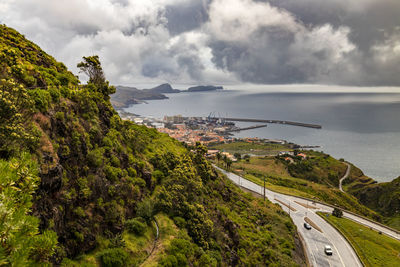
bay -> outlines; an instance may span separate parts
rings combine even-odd
[[[302,145],[319,145],[321,150],[337,158],[343,158],[353,163],[367,175],[380,182],[389,181],[400,176],[400,93],[387,93],[305,92],[268,92],[237,90],[221,90],[223,91],[168,94],[169,99],[147,101],[147,104],[131,105],[126,111],[149,117],[161,118],[165,115],[202,116],[207,116],[211,113],[216,116],[246,118],[288,120],[322,125],[322,130],[283,125],[269,124],[267,128],[262,128],[240,132],[235,136],[242,137],[253,137],[282,139]],[[247,123],[240,123],[239,125],[250,125]]]

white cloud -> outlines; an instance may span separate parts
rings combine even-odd
[[[207,26],[211,33],[221,40],[226,41],[246,41],[254,32],[263,27],[281,27],[293,32],[297,31],[299,25],[295,22],[295,18],[289,13],[272,6],[268,3],[254,2],[250,0],[214,0],[210,6],[210,21]]]

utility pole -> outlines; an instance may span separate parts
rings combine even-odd
[[[266,195],[265,182],[265,175],[264,177],[264,201],[265,203]]]
[[[289,217],[290,215],[290,209],[291,211],[290,200],[289,202]]]

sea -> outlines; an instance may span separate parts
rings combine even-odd
[[[400,176],[400,93],[392,92],[297,92],[266,92],[262,90],[220,90],[209,92],[199,92],[168,94],[169,99],[163,100],[151,100],[146,103],[133,105],[124,110],[147,117],[162,118],[167,115],[199,116],[204,117],[209,116],[284,120],[323,125],[321,130],[287,125],[271,124],[264,128],[243,131],[236,134],[237,137],[254,137],[286,140],[301,145],[321,146],[315,150],[322,151],[336,158],[343,158],[359,167],[366,175],[380,182],[386,182]],[[238,126],[254,125],[257,123],[237,123]]]

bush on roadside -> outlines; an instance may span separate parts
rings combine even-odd
[[[333,212],[332,213],[333,216],[340,218],[344,215],[343,214],[342,210],[341,210],[338,208],[334,208]]]

